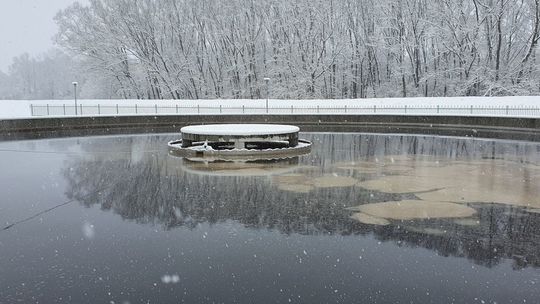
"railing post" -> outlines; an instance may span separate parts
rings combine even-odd
[[[471,105],[470,108],[470,114],[473,114],[473,105]]]
[[[407,113],[407,105],[405,105],[404,108],[404,112]]]
[[[506,115],[509,115],[509,107],[507,104],[506,109]]]
[[[178,104],[175,105],[176,110],[176,114],[178,114]]]
[[[198,103],[197,108],[197,113],[200,114],[200,106]]]
[[[345,105],[344,110],[346,114],[347,112],[347,105]]]
[[[321,106],[317,105],[317,113],[320,113],[320,107]]]
[[[242,113],[245,114],[245,107],[246,106],[242,105]]]
[[[66,106],[67,105],[63,104],[63,113],[64,117],[66,114]]]
[[[222,106],[220,103],[219,107],[220,115],[222,112]]]
[[[293,114],[294,109],[292,104],[291,106],[291,114]]]
[[[376,105],[373,106],[374,113],[376,113]]]
[[[135,114],[138,114],[138,106],[139,105],[135,104]]]
[[[437,105],[437,113],[440,113],[440,107],[441,106]]]
[[[50,113],[49,108],[49,104],[46,104],[47,114],[48,117]]]
[[[83,113],[83,104],[80,104],[80,114],[82,117]]]
[[[157,104],[155,104],[155,114],[159,113],[158,112]]]
[[[34,116],[34,111],[33,106],[34,108],[33,104],[30,105],[31,111],[31,116]]]
[[[98,108],[98,115],[102,114],[101,113],[101,108],[99,102],[97,106]]]
[[[119,106],[120,105],[116,104],[116,114],[119,114]]]

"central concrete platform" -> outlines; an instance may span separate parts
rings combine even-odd
[[[266,124],[211,124],[209,125],[203,125],[189,126],[181,128],[182,140],[182,147],[187,148],[204,142],[209,143],[215,149],[234,145],[234,149],[260,148],[264,146],[271,147],[283,147],[283,143],[288,147],[294,147],[298,145],[298,133],[300,129],[296,126],[288,125]]]
[[[243,159],[247,160],[258,159],[275,159],[292,157],[304,154],[309,153],[311,149],[311,142],[303,140],[299,140],[298,135],[300,130],[298,126],[273,124],[212,124],[210,125],[203,125],[189,126],[181,128],[182,139],[168,143],[170,153],[173,155],[195,159],[195,158],[204,160],[213,159]]]

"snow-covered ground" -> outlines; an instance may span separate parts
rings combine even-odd
[[[399,98],[320,100],[268,100],[268,114],[388,114],[415,115],[477,115],[531,117],[540,117],[540,96],[520,97],[448,97],[426,98]],[[257,100],[78,100],[77,114],[85,116],[106,115],[143,115],[210,114],[262,114],[267,113],[265,98]],[[19,118],[53,116],[73,116],[75,112],[73,100],[0,100],[0,118]]]

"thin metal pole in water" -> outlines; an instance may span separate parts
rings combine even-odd
[[[75,109],[75,113],[76,117],[78,115],[77,110],[77,88],[78,82],[72,82],[72,84],[74,87],[74,97]]]

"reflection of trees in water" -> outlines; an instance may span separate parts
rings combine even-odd
[[[488,267],[496,265],[505,257],[514,260],[514,267],[540,266],[540,215],[526,213],[520,208],[498,205],[477,205],[479,226],[463,226],[451,220],[434,220],[395,222],[388,226],[380,227],[361,224],[349,218],[352,213],[345,208],[363,203],[404,199],[410,195],[387,194],[364,190],[358,187],[338,188],[318,188],[306,194],[278,191],[269,176],[215,176],[189,173],[183,170],[182,160],[167,155],[166,149],[161,149],[168,137],[130,137],[121,142],[115,137],[114,144],[122,144],[121,152],[107,153],[90,153],[74,157],[64,172],[69,183],[68,196],[78,199],[86,206],[99,205],[105,210],[111,210],[124,218],[140,223],[161,225],[167,229],[183,226],[194,229],[199,223],[216,223],[232,220],[256,229],[272,229],[283,233],[356,235],[373,233],[378,239],[396,241],[399,245],[417,246],[434,250],[443,256],[465,257]],[[316,169],[311,174],[333,173],[332,164],[336,162],[415,153],[447,158],[501,158],[538,163],[539,146],[532,144],[477,141],[448,138],[335,134],[308,134],[315,143],[312,154],[302,158],[300,163]],[[108,138],[94,142],[102,147],[108,147]],[[92,194],[96,189],[103,189],[100,193]],[[93,146],[87,150],[95,151],[97,147]],[[435,230],[443,233],[430,233]]]

